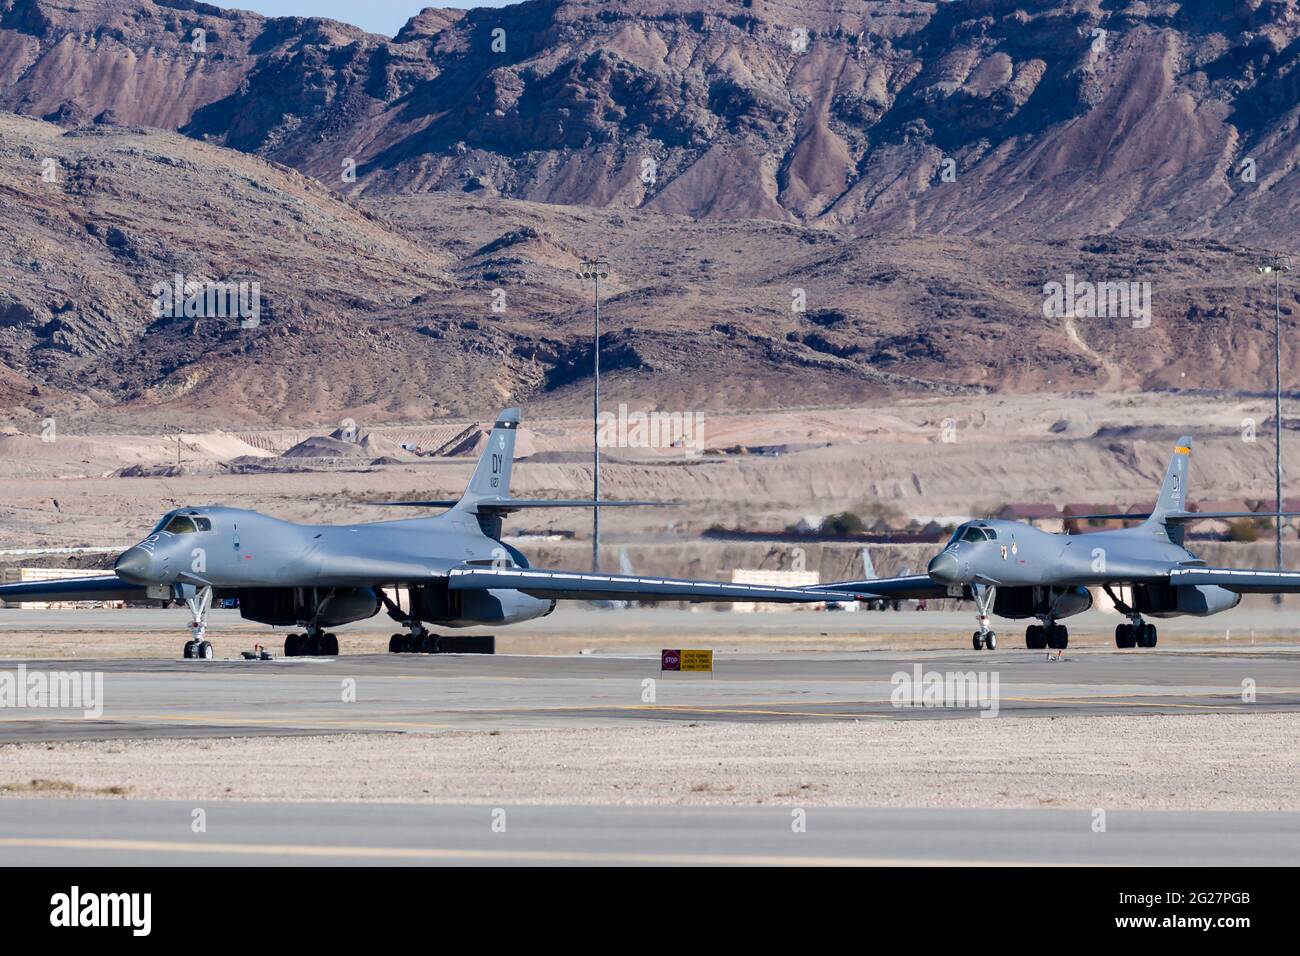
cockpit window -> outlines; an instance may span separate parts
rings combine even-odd
[[[212,525],[210,519],[199,515],[171,514],[162,519],[155,527],[152,533],[165,532],[173,534],[185,534],[212,531]]]
[[[967,542],[979,542],[988,540],[988,536],[982,528],[975,526],[969,526],[961,536],[961,540]]]

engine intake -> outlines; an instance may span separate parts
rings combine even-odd
[[[1092,595],[1086,587],[1036,586],[1028,587],[998,588],[992,611],[999,616],[1011,619],[1029,618],[1050,615],[1054,618],[1061,619],[1087,611],[1092,605]]]
[[[238,590],[240,613],[243,618],[275,626],[292,626],[314,621],[321,627],[332,627],[372,617],[379,609],[380,603],[377,593],[372,588],[242,588]]]

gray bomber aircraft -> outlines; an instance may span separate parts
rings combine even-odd
[[[207,616],[213,601],[237,597],[242,617],[266,624],[303,628],[285,639],[285,655],[337,655],[339,641],[326,629],[375,616],[382,608],[408,629],[390,638],[390,652],[437,652],[439,639],[425,625],[447,628],[509,624],[548,615],[560,599],[595,601],[817,602],[843,599],[839,593],[716,582],[532,569],[523,553],[501,540],[503,516],[525,508],[592,507],[590,500],[525,500],[508,497],[515,439],[521,416],[517,408],[500,414],[463,497],[454,501],[375,502],[379,504],[449,509],[435,516],[340,526],[299,525],[252,511],[220,506],[183,508],[167,513],[144,539],[117,557],[114,575],[0,585],[0,600],[183,600],[191,609],[190,639],[183,645],[185,658],[212,658],[213,646],[206,638]],[[410,605],[403,609],[384,589],[407,589]],[[601,507],[654,503],[601,500]]]
[[[1295,514],[1185,511],[1191,437],[1179,439],[1151,514],[1079,516],[1097,519],[1141,519],[1135,527],[1076,534],[1049,533],[1022,523],[1003,520],[973,520],[958,527],[941,553],[930,561],[926,574],[821,585],[819,589],[856,592],[868,598],[968,598],[976,603],[979,628],[971,637],[974,650],[997,648],[996,635],[989,626],[989,613],[1008,619],[1038,619],[1026,629],[1026,647],[1064,649],[1068,644],[1068,629],[1057,622],[1092,607],[1091,586],[1103,589],[1129,621],[1115,627],[1116,647],[1156,647],[1158,629],[1144,617],[1206,616],[1228,610],[1239,604],[1244,593],[1300,593],[1300,572],[1211,568],[1182,546],[1187,523],[1204,519],[1291,517]]]

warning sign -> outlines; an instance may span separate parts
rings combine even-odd
[[[661,671],[672,671],[713,672],[713,651],[709,649],[663,649],[661,653]]]
[[[696,649],[695,650],[681,650],[681,657],[680,670],[687,671],[713,672],[713,650]]]

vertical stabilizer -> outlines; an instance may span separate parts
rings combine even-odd
[[[457,509],[466,510],[483,499],[499,499],[508,497],[517,431],[521,420],[521,413],[519,408],[509,408],[499,414],[489,435],[488,441],[471,478],[465,493],[457,504]]]

